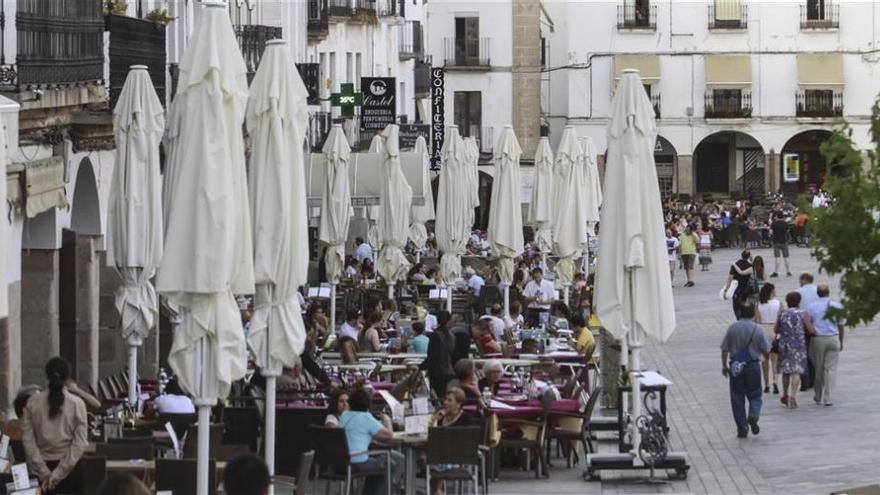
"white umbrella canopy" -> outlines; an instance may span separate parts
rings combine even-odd
[[[556,212],[553,223],[553,237],[556,254],[561,258],[556,266],[557,274],[563,286],[571,285],[575,270],[575,260],[581,255],[583,243],[587,240],[587,230],[586,209],[584,205],[585,176],[582,152],[575,130],[572,126],[566,126],[555,157],[553,193],[555,197]]]
[[[364,208],[368,225],[367,238],[368,244],[378,250],[381,243],[378,224],[378,220],[381,214],[379,206],[368,206]],[[385,153],[385,141],[381,134],[377,134],[372,138],[368,152],[373,153]]]
[[[225,2],[207,3],[198,30],[194,35],[182,59],[176,99],[181,106],[175,113],[178,142],[169,171],[168,217],[163,259],[157,274],[157,288],[177,316],[173,342],[168,359],[183,388],[193,396],[199,409],[198,494],[207,493],[208,475],[208,426],[211,406],[220,398],[228,395],[232,382],[245,375],[247,356],[239,310],[233,294],[252,294],[254,290],[253,257],[242,129],[247,98],[247,71],[232,29]]]
[[[488,228],[488,238],[494,250],[499,256],[499,277],[502,284],[509,285],[513,283],[514,259],[523,252],[523,235],[521,210],[519,161],[522,154],[522,150],[511,126],[506,126],[494,150],[495,174],[491,196],[491,207]]]
[[[411,265],[403,252],[408,238],[412,200],[412,190],[405,177],[401,167],[399,143],[399,127],[393,124],[386,127],[380,135],[384,142],[384,176],[380,197],[380,213],[378,217],[378,228],[380,252],[377,262],[377,270],[390,286],[405,278]]]
[[[530,207],[528,220],[530,224],[536,227],[535,240],[537,247],[543,252],[550,252],[553,246],[552,231],[552,223],[554,215],[553,176],[553,164],[554,158],[549,139],[545,136],[540,139],[535,155],[534,176]]]
[[[426,173],[423,176],[424,205],[418,206],[412,206],[412,222],[410,226],[409,238],[418,250],[423,249],[429,236],[425,225],[427,222],[435,219],[435,211],[430,178],[430,174]],[[429,167],[429,161],[428,150],[426,141],[423,136],[418,136],[414,148],[414,152],[419,153],[422,157],[423,167],[426,171]]]
[[[478,168],[480,151],[476,140],[473,136],[464,138],[465,146],[466,171],[468,183],[468,198],[470,210],[470,216],[468,228],[473,226],[475,219],[475,209],[480,206],[479,191],[479,172]]]
[[[293,367],[304,348],[305,330],[296,294],[297,288],[307,282],[308,262],[308,233],[303,153],[300,144],[304,140],[308,127],[307,90],[290,62],[291,58],[286,42],[269,41],[252,82],[246,113],[246,126],[254,141],[249,176],[254,254],[254,273],[256,286],[255,311],[251,320],[248,342],[260,367],[268,373],[280,374],[283,367]]]
[[[588,232],[591,236],[594,231],[593,229],[600,219],[600,208],[602,201],[602,194],[598,169],[597,152],[591,137],[588,136],[581,138],[581,147],[583,151],[585,179],[586,185],[584,206],[586,211],[585,215],[588,223]]]
[[[321,213],[318,238],[329,246],[325,258],[325,266],[328,279],[333,284],[338,283],[344,267],[345,249],[350,222],[351,198],[348,169],[350,160],[350,148],[340,125],[334,125],[327,137],[322,151],[326,155],[328,168],[326,176],[327,180],[322,192]]]
[[[461,257],[464,253],[468,239],[471,215],[468,171],[466,167],[465,146],[456,126],[449,126],[447,130],[441,153],[442,158],[437,202],[435,234],[439,249],[443,254],[440,265],[441,273],[446,283],[452,283],[461,273]]]
[[[117,291],[115,303],[121,318],[121,335],[130,347],[129,362],[129,399],[132,404],[136,402],[137,348],[149,334],[158,317],[158,301],[155,290],[150,281],[162,259],[163,244],[162,184],[160,173],[159,144],[163,133],[165,121],[163,107],[154,89],[146,66],[132,66],[114,111],[114,131],[117,148],[116,166],[113,174],[108,213],[108,243],[107,264],[116,267],[123,282]]]
[[[602,205],[595,301],[597,314],[606,329],[617,338],[621,338],[633,327],[661,342],[667,341],[675,329],[674,305],[665,242],[664,225],[653,152],[657,134],[652,106],[644,92],[637,71],[625,71],[612,103],[613,112],[608,131],[608,157],[605,176],[605,190],[614,192]]]

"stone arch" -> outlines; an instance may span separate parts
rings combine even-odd
[[[100,203],[95,172],[91,162],[87,156],[80,162],[75,182],[71,214],[70,229],[81,235],[89,235],[94,236],[101,235]]]
[[[740,131],[719,131],[706,136],[699,142],[694,151],[695,189],[697,195],[714,195],[749,198],[753,198],[765,192],[765,150],[757,138]]]
[[[654,156],[659,188],[662,200],[665,201],[673,196],[677,191],[676,182],[678,154],[675,147],[669,140],[658,134],[655,145]]]
[[[787,196],[795,196],[811,189],[821,187],[828,170],[825,159],[819,151],[820,145],[831,137],[831,131],[824,129],[810,129],[798,133],[790,137],[782,147],[779,162],[780,191]]]

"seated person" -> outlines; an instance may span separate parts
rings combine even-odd
[[[503,309],[501,305],[496,303],[491,306],[489,313],[480,317],[479,319],[489,321],[490,323],[492,332],[497,342],[504,341],[504,337],[505,323],[501,316],[503,312]]]
[[[22,437],[22,421],[25,407],[32,395],[38,394],[41,390],[38,385],[25,385],[19,389],[13,402],[13,408],[17,419],[7,421],[3,426],[2,433],[9,437],[12,441],[21,441]]]
[[[503,369],[501,363],[497,360],[492,359],[485,362],[482,368],[483,378],[479,380],[479,388],[481,391],[488,388],[493,395],[497,395],[501,378],[503,373]]]
[[[349,396],[348,392],[343,389],[336,388],[331,393],[328,402],[328,413],[324,421],[324,427],[337,427],[342,413],[349,410],[349,403],[348,405]]]
[[[166,385],[164,394],[158,397],[153,400],[153,407],[161,414],[193,414],[196,412],[195,407],[191,399],[187,396],[179,385],[177,377],[173,377]]]
[[[423,354],[427,354],[429,338],[425,334],[425,322],[417,321],[412,323],[412,328],[414,335],[408,342],[408,351],[412,353]]]
[[[351,307],[346,313],[346,320],[340,327],[337,333],[337,337],[348,337],[356,340],[360,331],[363,326],[362,316],[360,310]]]
[[[378,311],[374,311],[368,318],[364,328],[358,336],[358,347],[360,352],[379,352],[383,351],[385,346],[381,343],[380,334],[383,333],[381,329],[384,323],[383,314]]]
[[[481,394],[473,361],[469,359],[462,359],[455,363],[454,368],[455,378],[447,384],[447,390],[451,387],[457,387],[462,389],[465,393],[466,399],[479,399]]]
[[[336,348],[340,355],[343,364],[354,364],[359,362],[357,341],[349,336],[341,336],[336,342]]]
[[[584,319],[580,314],[576,314],[569,320],[576,339],[572,346],[577,352],[584,356],[586,362],[594,362],[593,354],[596,344],[595,338],[591,330]]]
[[[224,473],[223,490],[226,495],[268,495],[270,491],[271,477],[267,465],[261,458],[251,454],[246,454],[235,458],[227,463]]]
[[[537,354],[538,350],[538,342],[533,338],[527,338],[522,341],[521,348],[521,354]]]
[[[385,456],[370,456],[368,453],[370,445],[374,440],[390,440],[394,437],[391,429],[385,427],[369,413],[370,397],[368,392],[363,389],[358,389],[351,393],[349,400],[349,410],[343,411],[339,418],[338,426],[345,430],[351,462],[351,471],[356,472],[384,467],[386,460]],[[385,475],[367,478],[363,491],[364,495],[384,495],[387,491]],[[391,462],[392,484],[396,484],[404,473],[405,465],[403,455],[392,451]]]
[[[442,427],[450,427],[473,426],[475,425],[472,417],[464,412],[463,406],[465,402],[466,396],[465,392],[459,387],[449,387],[447,389],[442,408],[437,411],[432,417],[430,422],[431,426]]]
[[[500,346],[493,335],[490,326],[490,322],[487,320],[477,320],[472,327],[472,335],[475,342],[483,355],[490,354],[500,354],[502,351]]]

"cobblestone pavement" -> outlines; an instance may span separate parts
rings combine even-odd
[[[686,481],[667,481],[665,475],[659,473],[657,481],[647,483],[642,472],[603,472],[601,482],[584,482],[581,477],[583,464],[566,470],[563,461],[555,458],[549,480],[536,480],[528,472],[502,470],[500,481],[489,486],[492,493],[509,495],[547,493],[559,494],[590,493],[613,494],[674,493],[714,494],[827,494],[834,490],[880,482],[880,426],[877,352],[880,348],[879,323],[850,330],[840,360],[834,407],[815,406],[810,391],[800,394],[800,408],[788,411],[778,403],[779,395],[765,394],[760,436],[737,439],[730,409],[727,382],[720,374],[720,341],[733,316],[729,303],[720,301],[718,295],[730,263],[738,257],[738,250],[719,250],[713,253],[714,263],[708,272],[696,271],[695,287],[683,288],[684,274],[676,271],[674,289],[677,314],[677,331],[664,345],[650,344],[645,348],[644,361],[675,382],[668,397],[672,448],[688,452],[691,470]],[[797,275],[805,271],[816,272],[817,266],[806,249],[792,247],[791,271],[796,275],[770,280],[776,285],[778,298],[797,287]],[[760,249],[752,253],[764,257],[769,269],[773,267],[772,250]],[[838,296],[837,284],[818,274],[816,282],[832,282],[832,297]],[[615,444],[602,442],[599,451],[613,451]]]

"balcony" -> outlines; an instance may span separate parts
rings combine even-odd
[[[617,9],[618,21],[618,30],[655,31],[656,29],[657,6],[644,3],[638,4],[619,4]]]
[[[801,90],[796,93],[796,116],[806,118],[834,118],[843,116],[843,94],[842,90]]]
[[[465,40],[461,38],[444,38],[444,67],[454,69],[488,69],[491,61],[490,56],[490,38],[486,37],[482,37],[477,40]],[[478,41],[478,43],[471,42]]]
[[[423,98],[430,96],[431,80],[431,59],[429,55],[424,60],[416,62],[414,68],[414,92],[416,97]]]
[[[650,99],[653,107],[654,108],[655,118],[658,119],[661,117],[661,98],[659,93],[655,93],[650,95]]]
[[[749,91],[739,90],[717,89],[709,91],[705,95],[705,111],[704,115],[706,119],[740,119],[751,118],[752,112],[751,95]]]
[[[166,27],[147,20],[110,14],[105,21],[109,31],[109,74],[110,108],[114,108],[124,85],[131,65],[147,65],[151,79],[159,99],[164,105],[166,92]]]
[[[281,39],[282,35],[282,28],[278,27],[258,25],[240,25],[234,27],[236,37],[244,59],[246,64],[248,81],[251,81],[258,67],[267,42],[274,39]]]
[[[403,17],[405,14],[405,0],[375,0],[375,9],[379,17]]]
[[[326,38],[329,33],[329,24],[328,19],[329,15],[328,0],[309,0],[308,5],[308,21],[307,26],[308,36],[308,40],[312,42],[317,42]]]
[[[708,26],[710,30],[746,30],[748,26],[748,5],[739,1],[729,1],[717,1],[709,5],[708,12]]]
[[[473,125],[466,128],[459,126],[463,132],[462,137],[474,137],[477,143],[480,153],[492,153],[494,149],[493,127],[482,127]]]
[[[800,24],[802,30],[816,30],[839,29],[839,5],[828,0],[809,0],[800,5]]]
[[[363,16],[376,18],[377,14],[377,0],[354,0],[354,10],[355,16]]]
[[[104,37],[105,24],[101,3],[76,0],[18,1],[16,17],[17,43],[16,65],[5,64],[6,52],[0,54],[0,86],[13,91],[41,88],[53,89],[98,83],[104,79]],[[0,38],[4,35],[5,22],[0,22]]]
[[[309,116],[309,121],[308,140],[310,148],[313,152],[321,152],[325,140],[332,126],[331,114],[328,112],[317,112]]]
[[[407,21],[401,27],[400,31],[399,46],[399,60],[405,60],[413,58],[418,59],[422,57],[424,52],[423,33],[422,27],[420,21]]]

